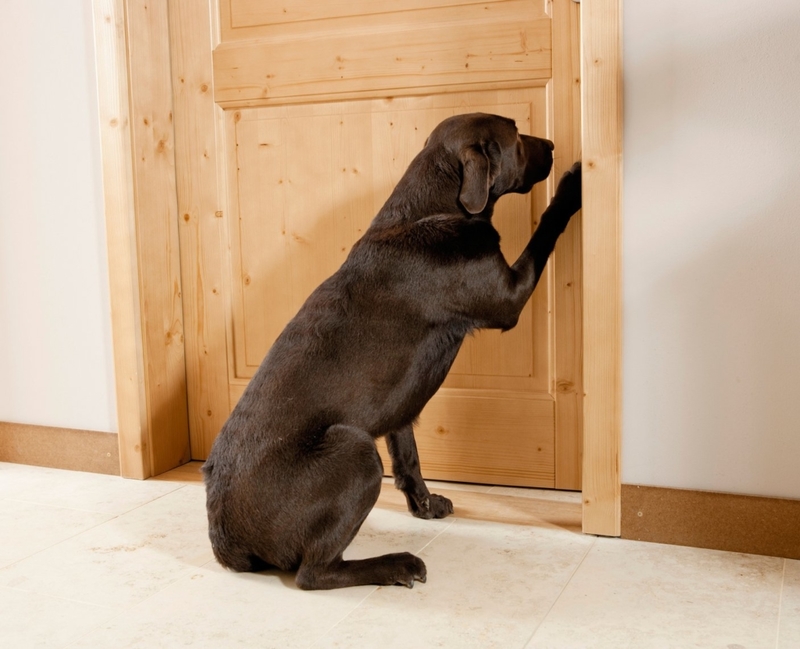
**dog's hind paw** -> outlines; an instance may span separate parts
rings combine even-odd
[[[396,572],[396,577],[395,584],[404,585],[409,588],[413,588],[416,580],[425,583],[427,580],[427,571],[424,562],[413,554],[404,552],[391,555],[396,562],[394,569]]]

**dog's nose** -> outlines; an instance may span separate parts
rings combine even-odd
[[[553,151],[555,147],[554,143],[552,141],[545,139],[544,140],[544,141],[549,147],[551,151]]]

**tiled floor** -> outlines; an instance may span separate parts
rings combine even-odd
[[[524,648],[800,648],[800,561],[590,537],[580,534],[580,499],[576,494],[435,483],[435,490],[454,499],[456,515],[440,521],[423,521],[406,514],[403,498],[389,484],[345,557],[356,558],[403,550],[416,551],[428,565],[428,582],[414,587],[363,587],[327,592],[302,592],[295,587],[291,573],[235,574],[222,570],[213,559],[206,534],[204,493],[193,465],[164,479],[139,482],[106,476],[0,463],[0,646],[18,649],[37,647],[111,648],[244,647],[381,648],[385,647]]]

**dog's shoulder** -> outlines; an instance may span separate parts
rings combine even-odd
[[[420,254],[426,256],[434,256],[442,261],[478,258],[495,253],[499,248],[500,236],[489,220],[480,218],[467,218],[460,214],[437,214],[414,221],[369,229],[364,238],[364,243],[368,243],[407,254]]]

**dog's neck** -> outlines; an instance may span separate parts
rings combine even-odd
[[[416,156],[373,221],[375,225],[387,225],[409,224],[430,216],[441,214],[460,214],[466,218],[491,219],[496,198],[491,196],[484,210],[478,214],[470,214],[460,202],[461,176],[460,164],[455,156],[443,150],[430,150],[426,148]],[[418,187],[427,187],[426,193],[420,193]],[[424,182],[420,182],[419,178],[424,178]]]

